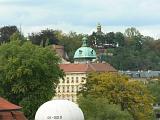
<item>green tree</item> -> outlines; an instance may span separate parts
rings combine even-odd
[[[141,36],[140,32],[135,28],[133,27],[129,28],[128,27],[125,31],[125,32],[126,37],[133,38],[131,37],[137,36]]]
[[[64,49],[67,53],[70,61],[73,62],[73,57],[76,50],[80,47],[82,42],[81,41],[84,35],[82,34],[78,34],[74,32],[70,32],[69,34],[57,33],[57,36],[60,36],[58,37],[60,42],[59,43],[59,44],[64,46]]]
[[[120,32],[116,32],[115,35],[115,40],[118,44],[120,46],[124,46],[125,44],[125,39],[124,35]]]
[[[17,104],[21,105],[25,114],[28,118],[29,120],[33,120],[36,111],[40,105],[49,100],[55,95],[55,89],[59,81],[59,78],[63,76],[63,72],[60,69],[58,64],[59,60],[59,59],[52,50],[48,47],[44,48],[39,46],[34,45],[28,41],[22,44],[21,41],[13,40],[13,41],[1,45],[0,48],[0,95],[5,98],[14,103]]]
[[[86,80],[87,81],[82,91],[82,94],[85,98],[85,96],[90,95],[97,98],[103,96],[107,98],[109,103],[111,103],[116,104],[121,106],[121,110],[126,110],[131,114],[134,119],[135,120],[150,120],[152,119],[153,107],[152,109],[153,98],[150,94],[146,86],[141,83],[137,81],[129,81],[128,77],[120,75],[116,73],[93,73],[89,74]]]
[[[88,95],[84,97],[83,96],[79,96],[79,100],[78,100],[79,105],[83,112],[85,117],[85,120],[133,120],[132,116],[126,111],[121,111],[121,108],[117,105],[110,103],[110,105],[107,99],[102,97],[96,98],[89,95]]]
[[[159,95],[160,91],[160,77],[159,80],[156,81],[154,80],[149,81],[148,85],[147,83],[148,88],[151,92],[153,96],[154,96],[156,100],[155,99],[155,103],[158,103],[159,105],[160,101],[160,93]]]
[[[27,40],[20,32],[17,32],[13,33],[10,37],[10,41],[15,41],[16,40],[17,41],[21,41],[23,43],[27,41]]]
[[[57,45],[59,41],[58,40],[56,37],[55,32],[55,31],[51,29],[47,29],[45,30],[41,30],[41,32],[37,33],[33,33],[30,35],[29,36],[30,41],[34,44],[38,45],[42,45],[44,48],[47,44],[48,45],[56,44]]]
[[[5,26],[1,28],[0,29],[0,44],[3,42],[9,42],[10,41],[10,37],[11,37],[13,33],[18,32],[19,32],[17,27],[15,26]]]
[[[111,44],[114,46],[116,45],[115,33],[114,32],[110,32],[106,34],[106,43]]]

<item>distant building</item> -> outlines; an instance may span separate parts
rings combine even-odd
[[[56,99],[66,99],[75,102],[77,102],[77,92],[81,90],[82,85],[86,83],[86,77],[89,72],[117,72],[117,70],[107,63],[97,63],[96,58],[97,60],[96,52],[92,48],[88,46],[87,39],[85,36],[82,40],[82,46],[76,50],[75,54],[74,55],[74,63],[62,64],[60,64],[60,68],[64,71],[66,75],[64,78],[64,80],[60,79],[60,82],[56,89],[56,97],[53,98]]]
[[[136,79],[139,80],[149,80],[154,79],[160,77],[160,71],[153,71],[150,70],[146,71],[119,71],[120,74],[128,75],[129,76],[133,79],[136,80]]]
[[[67,54],[64,50],[64,46],[58,45],[52,45],[53,50],[55,50],[57,54],[61,59],[61,63],[68,63],[67,59],[68,60],[69,59]]]

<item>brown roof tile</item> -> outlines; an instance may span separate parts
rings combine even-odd
[[[1,97],[0,98],[0,120],[27,120],[23,113],[17,110],[20,110],[21,108],[22,107],[13,104],[6,100]]]
[[[21,107],[13,104],[6,100],[1,97],[0,98],[0,111],[6,111],[17,110],[21,109]]]
[[[11,112],[0,112],[0,120],[27,120],[23,113],[19,111],[15,111]]]
[[[100,72],[117,72],[117,71],[114,67],[107,63],[94,63],[90,65],[93,66],[95,69],[95,71]]]
[[[91,71],[100,72],[116,72],[118,71],[109,64],[107,63],[95,63],[81,64],[75,64],[71,63],[69,64],[60,64],[60,68],[63,70],[65,71],[63,72],[93,72]]]

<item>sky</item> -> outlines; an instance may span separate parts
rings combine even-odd
[[[47,28],[57,30],[61,30],[66,33],[72,31],[85,34],[90,34],[94,31],[96,31],[96,27],[97,23],[101,23],[102,27],[102,31],[105,33],[110,32],[119,32],[119,31],[124,33],[125,29],[130,27],[134,27],[138,29],[140,33],[146,36],[150,36],[156,39],[160,38],[160,0],[0,0],[0,27],[8,25],[15,25],[20,29],[20,25],[23,33],[27,35],[33,32],[38,32],[42,30]]]

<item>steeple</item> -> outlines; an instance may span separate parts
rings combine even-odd
[[[99,22],[97,25],[97,32],[100,33],[101,33],[101,24]]]

